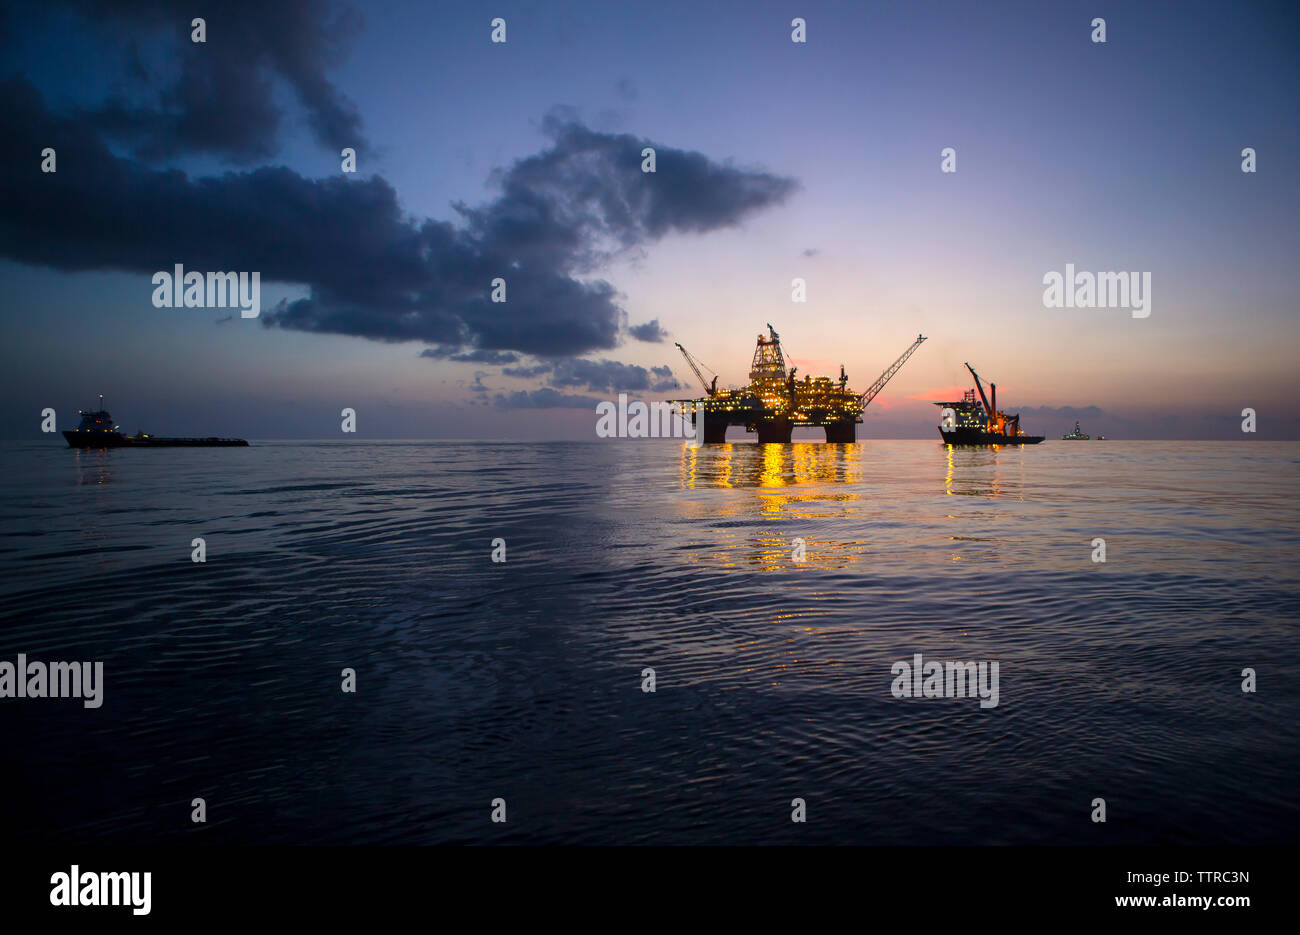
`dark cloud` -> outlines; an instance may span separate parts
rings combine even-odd
[[[817,256],[821,251],[817,248],[808,248],[802,251],[802,257],[809,258]]]
[[[651,372],[655,378],[652,382],[650,388],[653,392],[664,392],[683,388],[673,375],[670,367],[666,366],[651,367]]]
[[[460,353],[511,351],[548,358],[569,357],[618,345],[625,316],[612,285],[600,279],[578,279],[618,253],[678,232],[703,232],[737,224],[755,212],[781,202],[796,188],[793,180],[715,163],[698,153],[658,146],[658,173],[641,173],[639,152],[647,142],[629,135],[602,134],[552,115],[545,123],[551,145],[494,176],[500,196],[479,207],[455,206],[461,225],[406,217],[391,186],[381,178],[312,180],[280,166],[194,179],[176,170],[156,170],[116,155],[82,121],[50,114],[31,85],[14,78],[0,85],[0,127],[9,164],[0,177],[0,256],[63,270],[126,270],[151,275],[180,261],[189,269],[259,271],[263,280],[308,285],[310,296],[263,313],[265,326],[391,341],[423,341]],[[58,173],[40,173],[38,154],[45,145],[58,149]],[[507,279],[507,303],[490,301],[491,281],[497,276]],[[147,280],[141,286],[142,303],[153,293]]]
[[[610,394],[625,391],[639,391],[664,392],[681,388],[668,365],[648,368],[611,360],[568,359],[540,365],[532,368],[503,368],[503,375],[532,377],[550,371],[550,386],[530,391],[518,391],[509,394],[497,393],[493,404],[502,409],[537,408],[593,408],[600,399],[579,394],[564,393],[565,389],[584,387],[589,391]]]
[[[542,374],[550,372],[554,368],[554,363],[544,362],[539,364],[517,367],[504,367],[501,372],[505,376],[520,378],[534,378]]]
[[[548,381],[553,387],[566,388],[582,387],[593,392],[613,393],[619,391],[647,390],[654,392],[663,392],[680,389],[681,385],[674,377],[671,368],[667,366],[646,367],[610,360],[566,359],[516,367],[504,367],[501,372],[504,376],[529,379],[551,373]]]
[[[628,331],[631,337],[637,340],[650,343],[662,343],[669,333],[660,326],[658,318],[645,323],[629,327]]]
[[[666,389],[677,388],[676,380],[672,380],[671,368],[665,367],[656,367],[649,370],[642,366],[611,360],[596,361],[578,358],[559,361],[555,363],[549,382],[552,386],[563,388],[583,386],[590,391],[610,392],[632,390],[654,390],[656,385],[672,382]]]
[[[325,316],[310,322],[317,331],[342,330],[357,310],[370,310],[368,336],[396,340],[459,341],[461,328],[450,316],[432,313],[415,320],[410,315],[412,291],[427,287],[430,274],[425,252],[434,244],[455,244],[451,225],[428,222],[418,227],[405,219],[392,189],[384,180],[305,179],[286,168],[266,168],[195,180],[176,170],[157,171],[113,155],[102,141],[83,133],[80,125],[46,114],[35,91],[23,81],[0,82],[0,134],[17,141],[7,155],[16,161],[0,172],[0,255],[22,262],[66,271],[121,270],[151,275],[181,262],[189,269],[260,271],[263,280],[311,284],[313,305]],[[47,145],[57,150],[58,172],[39,172],[39,151]],[[141,283],[141,303],[148,302],[153,289],[147,278]],[[280,314],[292,317],[296,306],[288,304]]]
[[[479,349],[467,352],[453,353],[451,349],[445,348],[430,348],[421,351],[419,356],[434,359],[447,359],[459,362],[469,362],[487,364],[509,364],[518,362],[519,358],[515,353]]]
[[[563,408],[590,409],[594,412],[596,404],[601,400],[580,395],[563,393],[551,388],[543,388],[531,391],[518,391],[508,394],[498,393],[494,398],[494,405],[501,409],[540,409]]]
[[[362,23],[357,11],[322,0],[225,0],[218,6],[183,7],[166,0],[61,0],[83,15],[85,26],[108,43],[128,37],[122,68],[124,83],[105,100],[79,112],[83,124],[129,146],[137,158],[155,161],[185,154],[210,153],[238,162],[252,162],[276,153],[283,114],[277,103],[278,88],[286,86],[306,114],[306,122],[321,145],[337,150],[347,145],[368,152],[356,107],[324,76],[327,68],[339,62]],[[191,20],[197,16],[206,20],[206,43],[191,41]],[[137,36],[147,39],[150,57],[142,53]]]
[[[1068,420],[1083,420],[1100,418],[1106,415],[1105,411],[1095,406],[1077,407],[1023,407],[1018,410],[1022,417],[1022,423],[1028,418]],[[1000,403],[999,409],[1004,408]]]

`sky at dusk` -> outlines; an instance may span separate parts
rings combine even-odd
[[[934,438],[938,400],[969,387],[964,360],[998,384],[999,401],[1033,434],[1059,435],[1075,422],[1114,438],[1240,438],[1241,409],[1258,410],[1258,438],[1300,438],[1295,357],[1300,344],[1300,133],[1300,16],[1294,3],[357,3],[70,2],[0,5],[0,75],[5,166],[0,186],[0,317],[6,350],[0,436],[37,438],[41,409],[56,408],[62,430],[100,392],[123,430],[271,438],[339,438],[339,410],[355,408],[360,438],[594,439],[596,399],[699,396],[675,340],[720,373],[720,385],[745,383],[755,337],[771,321],[800,373],[848,375],[863,390],[922,332],[929,339],[869,408],[859,438]],[[152,274],[181,262],[190,270],[260,270],[261,316],[242,320],[237,309],[153,307]],[[1043,275],[1066,269],[1151,273],[1150,317],[1134,319],[1125,308],[1045,308]],[[488,301],[492,277],[508,280],[506,304]],[[358,150],[356,174],[340,171],[341,148]],[[190,42],[192,17],[206,17],[206,43]],[[41,149],[56,148],[57,173],[41,173]],[[790,42],[793,17],[807,20],[807,43]],[[641,172],[642,147],[656,147],[657,172]],[[490,42],[492,18],[507,20],[507,42]],[[957,172],[939,171],[943,148],[955,148]],[[807,281],[807,303],[791,302],[793,278]],[[1106,43],[1090,41],[1095,16],[1106,18]],[[1244,147],[1257,151],[1257,172],[1241,171]]]

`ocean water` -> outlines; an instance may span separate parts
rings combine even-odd
[[[9,840],[90,843],[764,843],[927,844],[1294,843],[1300,830],[1300,608],[1300,443],[1048,442],[1035,448],[949,449],[934,440],[687,448],[672,442],[510,444],[260,442],[247,449],[74,452],[49,441],[0,447],[0,660],[102,660],[103,707],[68,699],[0,699],[6,782],[0,817]],[[998,662],[999,704],[985,708],[977,698],[894,698],[892,664],[918,653],[927,660]],[[190,822],[193,798],[206,799],[207,823]],[[207,562],[191,562],[193,538],[205,538]],[[343,668],[356,670],[356,693],[341,692]],[[792,799],[806,801],[807,822],[791,822]],[[1093,799],[1106,799],[1107,822],[1092,822]],[[506,823],[490,821],[495,798],[506,800]],[[1257,692],[1241,691],[1245,667],[1256,670]],[[1095,537],[1106,539],[1106,563],[1092,561]],[[493,539],[505,540],[506,562],[492,562]],[[654,668],[655,692],[642,691],[643,669]]]

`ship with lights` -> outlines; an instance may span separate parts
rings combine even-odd
[[[798,380],[797,367],[787,367],[777,332],[770,323],[766,334],[759,333],[749,375],[750,382],[742,388],[718,389],[716,372],[708,381],[703,372],[709,369],[678,342],[677,347],[707,393],[703,398],[673,401],[684,414],[689,411],[699,433],[699,420],[703,419],[703,443],[725,443],[728,427],[742,424],[748,432],[755,433],[759,443],[790,443],[794,428],[823,427],[827,443],[854,443],[857,427],[867,406],[927,338],[921,334],[866,392],[858,393],[848,387],[848,376],[841,364],[839,378],[806,376]]]
[[[975,382],[975,389],[967,390],[960,401],[935,402],[941,409],[940,436],[948,445],[977,446],[1039,444],[1045,437],[1026,434],[1021,427],[1019,414],[1009,415],[996,408],[996,383],[990,383],[990,395],[986,395],[979,377],[972,367],[965,363]]]
[[[103,406],[102,393],[99,397],[99,408],[95,410],[77,410],[82,419],[77,429],[62,432],[70,447],[78,449],[181,447],[248,447],[249,443],[242,439],[210,437],[176,437],[154,436],[139,432],[132,436],[123,435]]]

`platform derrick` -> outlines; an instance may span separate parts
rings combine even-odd
[[[819,426],[825,429],[828,442],[853,442],[864,410],[926,338],[921,336],[888,368],[866,392],[859,394],[849,389],[847,375],[842,365],[839,378],[806,376],[799,380],[798,367],[787,367],[777,331],[768,323],[767,332],[758,334],[749,376],[750,383],[742,389],[717,390],[715,374],[711,383],[704,377],[704,366],[678,343],[679,349],[707,394],[702,400],[675,400],[685,413],[688,402],[696,414],[704,413],[704,442],[724,442],[727,428],[732,425],[744,425],[747,431],[757,433],[759,443],[789,443],[794,428]]]

